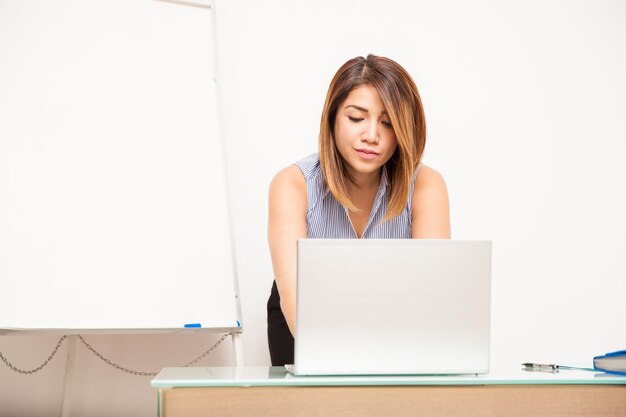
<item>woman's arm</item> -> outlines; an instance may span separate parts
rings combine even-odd
[[[292,165],[279,172],[271,182],[269,193],[269,199],[268,238],[274,274],[281,300],[281,308],[292,335],[295,334],[295,317],[297,256],[296,239],[301,238],[306,238],[307,193],[305,180],[303,175],[297,166]]]
[[[443,177],[435,170],[426,166],[422,166],[416,178],[412,200],[412,238],[444,238],[449,239],[451,236],[450,225],[449,204],[447,188]]]

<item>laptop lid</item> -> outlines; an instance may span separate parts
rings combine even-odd
[[[374,374],[438,374],[487,373],[489,367],[490,321],[491,241],[426,240],[422,239],[302,239],[297,241],[297,293],[294,373],[300,375]]]

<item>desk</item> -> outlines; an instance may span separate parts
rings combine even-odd
[[[586,371],[561,371],[557,373],[531,372],[515,369],[505,372],[493,372],[487,375],[443,376],[352,376],[330,377],[297,377],[288,373],[281,367],[225,367],[199,368],[164,368],[151,383],[159,392],[159,415],[163,417],[196,416],[290,416],[350,417],[389,416],[502,416],[626,416],[626,377]]]

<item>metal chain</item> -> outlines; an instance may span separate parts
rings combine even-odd
[[[43,364],[36,368],[27,371],[20,369],[16,367],[6,359],[4,355],[0,351],[0,359],[13,371],[24,375],[28,375],[33,374],[39,371],[45,367],[53,358],[56,354],[63,342],[67,337],[67,335],[63,335],[59,340],[56,346],[48,358]]]
[[[137,371],[125,368],[117,364],[106,358],[98,352],[88,343],[85,340],[81,335],[77,335],[81,342],[96,356],[102,360],[109,365],[121,371],[131,374],[141,376],[156,376],[159,372],[149,372]],[[183,365],[183,367],[187,367],[195,363],[207,355],[223,342],[230,334],[226,333],[212,346],[198,357],[187,364]]]
[[[144,372],[131,370],[126,368],[122,367],[106,358],[98,352],[88,343],[85,340],[81,335],[77,335],[78,339],[95,355],[109,365],[117,369],[134,375],[145,376],[156,376],[157,373],[153,372]]]
[[[77,335],[78,339],[96,356],[109,365],[121,371],[131,374],[141,376],[156,376],[158,372],[145,372],[132,370],[121,366],[104,357],[104,356],[95,350],[81,335]],[[26,375],[33,374],[39,371],[48,365],[48,364],[56,354],[63,342],[68,336],[64,335],[59,340],[56,346],[45,362],[38,367],[28,371],[22,370],[16,367],[6,359],[4,355],[0,351],[0,359],[12,370],[18,373]],[[184,367],[188,367],[194,364],[209,354],[221,344],[231,333],[226,333],[212,346],[195,359],[182,366]]]

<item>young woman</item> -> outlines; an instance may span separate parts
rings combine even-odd
[[[301,238],[450,238],[449,206],[446,185],[439,173],[421,163],[426,137],[426,126],[421,100],[416,86],[410,75],[397,63],[387,58],[369,55],[351,59],[340,68],[330,84],[322,114],[319,139],[319,151],[280,171],[270,184],[268,235],[275,279],[268,305],[268,336],[272,365],[276,366],[293,363],[295,322],[296,275],[296,239]]]

